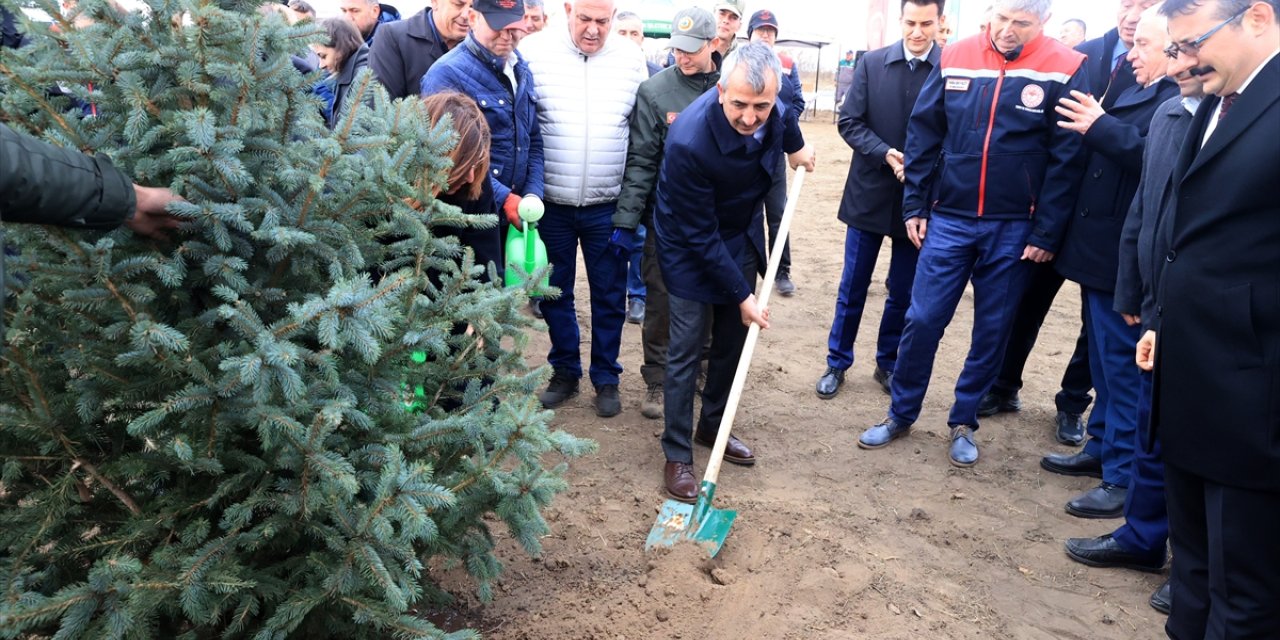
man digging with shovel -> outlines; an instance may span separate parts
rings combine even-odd
[[[738,48],[724,61],[716,91],[705,92],[676,118],[668,132],[656,190],[654,221],[659,262],[670,299],[670,342],[664,387],[664,481],[667,494],[679,501],[695,502],[699,486],[693,470],[692,441],[710,447],[718,432],[750,323],[768,328],[768,310],[758,305],[754,294],[756,279],[766,264],[760,204],[776,180],[785,180],[778,158],[785,150],[793,167],[814,168],[814,151],[804,144],[796,119],[783,119],[775,108],[781,72],[779,59],[767,45],[751,44]],[[702,393],[702,411],[695,433],[692,420],[699,361],[708,323],[712,337],[707,377]],[[744,443],[731,436],[723,459],[739,465],[753,465],[756,457]]]

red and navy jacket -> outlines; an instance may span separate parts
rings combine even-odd
[[[904,218],[928,217],[934,212],[967,217],[1035,220],[1027,243],[1055,253],[1060,245],[1084,165],[1081,135],[1059,127],[1055,106],[1073,90],[1088,92],[1083,55],[1042,34],[1008,56],[996,50],[985,32],[944,47],[941,62],[924,84],[909,121],[905,155]]]

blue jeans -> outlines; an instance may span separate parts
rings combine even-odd
[[[1125,523],[1111,535],[1127,552],[1154,555],[1165,552],[1169,531],[1169,526],[1164,487],[1164,472],[1158,439],[1154,440],[1149,450],[1146,445],[1151,428],[1150,422],[1152,399],[1152,373],[1140,372],[1141,382],[1138,411],[1138,422],[1137,437],[1129,487],[1124,507]]]
[[[642,223],[635,228],[633,249],[628,257],[629,263],[627,274],[627,295],[629,299],[636,298],[643,300],[646,298],[647,289],[642,272],[642,265],[647,234],[647,229]]]
[[[840,370],[847,370],[854,362],[853,347],[864,309],[870,283],[884,236],[849,227],[846,232],[844,264],[836,303],[835,314],[829,335],[827,365]],[[911,287],[915,274],[919,252],[908,239],[892,239],[891,256],[888,278],[889,291],[880,323],[876,357],[877,367],[891,374],[896,366],[899,345],[911,296]]]
[[[548,362],[556,370],[578,378],[582,377],[580,334],[575,307],[575,288],[578,245],[581,245],[591,299],[591,354],[589,377],[594,386],[617,385],[622,368],[618,361],[626,303],[625,276],[625,255],[619,256],[607,245],[613,230],[612,217],[617,203],[579,207],[565,206],[547,202],[545,215],[539,224],[540,235],[547,248],[548,259],[552,266],[550,285],[562,291],[558,297],[544,299],[541,307],[551,340]]]
[[[1138,429],[1138,417],[1141,380],[1140,371],[1134,361],[1135,346],[1140,337],[1141,328],[1127,326],[1120,314],[1113,310],[1114,294],[1108,292],[1082,287],[1085,300],[1090,369],[1096,396],[1089,422],[1089,439],[1084,448],[1085,452],[1101,460],[1103,481],[1127,487],[1130,483],[1130,475]],[[1098,413],[1102,416],[1100,424],[1094,418]]]
[[[947,424],[978,426],[977,404],[997,376],[1010,326],[1029,274],[1029,264],[1020,260],[1031,228],[1030,220],[1004,220],[976,219],[936,214],[928,223],[926,240],[920,253],[897,363],[891,385],[892,402],[888,417],[902,424],[912,425],[918,418],[931,375],[938,344],[955,311],[967,283],[972,280],[974,292],[974,319],[970,350],[955,387],[955,399]]]

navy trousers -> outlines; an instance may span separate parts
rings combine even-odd
[[[1029,265],[1021,259],[1031,227],[1030,220],[1000,220],[965,218],[936,213],[928,223],[926,239],[919,257],[897,363],[891,385],[892,402],[888,417],[902,424],[912,425],[918,418],[931,375],[938,345],[967,284],[972,280],[974,292],[974,318],[970,349],[955,387],[955,399],[947,424],[978,427],[977,406],[982,395],[989,389],[999,369],[1009,327],[1028,277]]]
[[[1146,446],[1151,428],[1150,421],[1152,402],[1152,373],[1142,371],[1138,411],[1138,430],[1129,488],[1124,507],[1125,523],[1111,535],[1129,553],[1154,555],[1165,552],[1169,533],[1168,513],[1166,508],[1164,484],[1164,469],[1161,458],[1159,441],[1155,441],[1150,449]]]
[[[850,226],[846,233],[844,262],[828,344],[827,366],[842,370],[850,368],[855,360],[853,346],[859,328],[878,255],[885,236],[860,230]],[[908,239],[892,239],[890,266],[888,274],[888,293],[880,323],[875,360],[878,367],[890,374],[895,370],[899,345],[911,296],[911,286],[914,279],[919,252]]]
[[[1114,297],[1113,293],[1082,287],[1084,293],[1089,347],[1089,363],[1096,393],[1096,398],[1087,427],[1089,438],[1084,447],[1085,452],[1101,460],[1103,481],[1128,487],[1138,429],[1138,409],[1141,381],[1134,355],[1141,329],[1127,325],[1120,314],[1113,310]],[[1100,413],[1101,420],[1094,419]]]
[[[591,349],[589,375],[592,385],[618,384],[622,367],[618,361],[626,304],[626,253],[620,256],[607,246],[613,230],[612,219],[616,202],[579,208],[547,202],[545,215],[539,223],[540,235],[547,248],[548,259],[552,266],[550,285],[561,290],[560,297],[543,299],[541,307],[551,340],[548,362],[556,370],[580,378],[582,374],[579,327],[575,307],[575,285],[578,246],[581,245],[591,299]]]

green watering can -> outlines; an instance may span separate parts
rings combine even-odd
[[[519,213],[522,223],[519,227],[511,225],[508,231],[505,249],[506,263],[504,283],[507,287],[522,287],[525,283],[520,268],[525,273],[531,274],[547,266],[548,262],[546,247],[536,228],[531,228],[530,223],[535,222],[543,217],[544,207],[539,199],[527,197],[520,202]],[[549,288],[549,278],[545,275],[540,284],[541,288]]]

